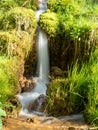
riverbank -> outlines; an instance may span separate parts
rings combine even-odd
[[[47,130],[45,129],[50,130],[68,130],[66,129],[71,130],[85,130],[90,129],[90,126],[87,125],[81,117],[80,118],[80,119],[76,117],[78,119],[72,119],[72,116],[69,116],[63,117],[60,119],[52,117],[42,117],[36,116],[32,118],[22,117],[17,117],[11,118],[13,117],[8,117],[4,119],[3,120],[4,123],[3,130]]]

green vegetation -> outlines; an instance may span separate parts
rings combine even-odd
[[[81,65],[81,68],[78,62],[71,68],[73,69],[68,70],[68,75],[66,78],[60,79],[59,78],[52,81],[49,88],[48,92],[48,96],[47,101],[48,101],[47,110],[48,111],[50,115],[54,115],[56,116],[65,114],[74,114],[80,112],[82,112],[84,115],[86,122],[87,122],[93,125],[98,125],[98,49],[97,49],[91,53],[89,61]]]
[[[83,0],[57,0],[59,1],[53,0],[49,0],[48,4],[49,10],[46,11],[46,13],[42,14],[40,19],[39,23],[42,28],[48,35],[49,43],[50,55],[51,59],[53,57],[52,61],[51,64],[52,66],[56,66],[56,63],[63,69],[67,70],[70,65],[71,67],[73,63],[74,64],[77,59],[81,62],[84,60],[88,59],[90,52],[91,48],[96,46],[98,40],[96,36],[97,36],[98,32],[98,12],[98,5],[97,3],[95,4],[89,1]],[[59,59],[61,59],[61,62],[59,62]],[[56,60],[53,61],[53,58],[54,59]]]
[[[4,102],[3,103],[9,99],[9,97],[10,97],[16,94],[17,90],[18,89],[16,85],[17,85],[18,79],[17,74],[18,76],[17,71],[19,68],[17,65],[17,61],[14,60],[16,59],[9,59],[6,57],[1,57],[0,55],[0,101]]]
[[[86,95],[88,90],[89,80],[90,80],[87,75],[88,75],[88,69],[86,65],[82,65],[81,69],[79,69],[79,67],[78,63],[76,63],[73,68],[73,69],[68,71],[68,76],[66,78],[60,79],[56,79],[51,82],[48,92],[48,104],[47,109],[48,107],[48,112],[53,115],[57,115],[56,116],[60,114],[60,115],[67,114],[72,114],[80,112],[83,110],[84,110],[85,104],[85,100],[87,100],[87,99]]]
[[[19,80],[20,76],[22,76],[24,72],[24,66],[26,58],[28,57],[31,50],[34,42],[33,43],[34,33],[36,28],[37,22],[36,24],[36,19],[34,11],[32,9],[23,7],[19,7],[20,4],[22,4],[22,0],[19,4],[19,1],[13,0],[1,0],[0,3],[0,101],[4,103],[4,102],[8,101],[8,99],[16,94],[19,90]],[[24,3],[27,1],[23,1]]]
[[[11,29],[9,30],[15,29],[19,31],[21,30],[28,31],[32,31],[32,29],[36,27],[36,20],[35,15],[33,10],[20,7],[15,7],[17,8],[14,8],[7,12],[2,18],[2,24],[1,22],[2,26],[1,26],[2,28],[0,29],[6,30]]]
[[[6,104],[2,104],[0,101],[0,130],[2,130],[2,117],[6,117],[6,113],[4,109],[3,111],[3,107],[11,107],[13,106]]]
[[[44,31],[45,30],[49,36],[50,35],[52,37],[54,37],[55,36],[57,31],[58,31],[59,27],[58,29],[59,22],[58,18],[56,14],[57,13],[50,12],[48,9],[47,12],[41,15],[40,19],[40,23],[41,29],[42,27]]]
[[[0,108],[0,126],[0,130],[2,130],[2,117],[1,119],[2,116],[6,116],[6,112]],[[1,104],[0,103],[0,105],[1,105]]]
[[[39,22],[40,27],[46,32],[48,39],[49,43],[50,61],[50,67],[56,66],[62,69],[62,71],[67,72],[62,78],[54,78],[50,84],[47,93],[47,104],[46,108],[49,114],[55,116],[62,115],[66,115],[81,112],[85,115],[84,116],[87,123],[98,125],[98,4],[97,0],[49,0],[48,5],[48,9],[45,13],[41,14]],[[36,65],[35,61],[36,55],[32,48],[36,46],[32,44],[35,42],[35,31],[37,24],[35,15],[35,11],[38,7],[38,2],[35,0],[1,0],[0,3],[0,102],[5,103],[8,99],[16,94],[19,90],[19,80],[20,76],[23,76],[26,66],[32,66],[32,61]],[[0,108],[0,113],[3,112]],[[29,68],[30,72],[32,70]]]

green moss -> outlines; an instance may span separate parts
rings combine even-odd
[[[14,0],[18,5],[19,6],[27,8],[32,8],[30,9],[36,10],[38,6],[38,1],[36,0]]]
[[[6,30],[11,29],[9,30],[14,29],[15,29],[19,31],[22,30],[31,32],[32,30],[36,28],[36,21],[35,14],[33,10],[20,7],[15,7],[17,8],[14,8],[7,12],[4,16],[2,20],[2,24],[3,24],[1,29]]]
[[[69,2],[70,3],[71,0],[57,0],[59,1],[53,0],[49,0],[48,5],[48,6],[51,11],[58,12],[65,12],[66,8],[66,6]]]
[[[58,18],[56,14],[57,13],[50,12],[48,9],[48,11],[40,16],[40,20],[39,23],[42,29],[48,34],[52,37],[56,36],[58,32],[59,27],[58,29],[59,22]]]
[[[0,3],[0,10],[4,11],[2,12],[4,13],[9,10],[13,8],[18,6],[14,0],[1,0]]]
[[[13,31],[7,32],[0,32],[0,55],[5,55],[11,57],[15,56],[23,58],[26,58],[28,54],[28,52],[29,52],[32,45],[31,44],[31,35],[30,35],[27,33],[23,31],[18,32],[14,30]]]
[[[16,88],[17,80],[17,68],[16,70],[17,66],[16,61],[12,60],[13,59],[9,59],[6,57],[1,57],[0,55],[0,101],[4,102],[5,100],[6,102],[9,97],[14,95],[17,91],[17,86]]]

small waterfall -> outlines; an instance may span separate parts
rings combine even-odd
[[[49,63],[48,48],[48,43],[46,35],[44,31],[40,29],[39,31],[38,40],[37,46],[38,58],[38,70],[37,70],[39,74],[38,74],[40,79],[44,81],[46,83],[50,82],[49,81],[48,74],[49,76]]]
[[[41,111],[42,104],[43,104],[45,100],[47,87],[46,88],[46,83],[49,83],[49,77],[48,79],[49,73],[49,64],[48,47],[48,42],[47,37],[44,31],[38,26],[39,30],[38,28],[37,44],[36,42],[37,46],[38,60],[38,64],[37,69],[38,77],[34,78],[35,81],[36,79],[36,83],[32,91],[31,92],[27,92],[16,95],[18,98],[22,106],[22,111],[21,109],[20,115],[33,116],[35,114],[42,114]],[[37,21],[39,20],[40,16],[40,14],[44,13],[47,9],[47,0],[39,0],[39,8],[36,12],[36,17]]]

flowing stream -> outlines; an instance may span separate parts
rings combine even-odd
[[[35,114],[43,115],[43,113],[39,111],[41,111],[42,104],[45,98],[46,94],[46,92],[47,88],[46,83],[49,83],[49,77],[48,79],[49,73],[49,63],[48,46],[48,42],[47,37],[44,31],[38,26],[38,30],[37,30],[38,32],[37,41],[36,45],[37,43],[38,62],[37,69],[38,77],[34,78],[36,79],[36,83],[34,88],[31,92],[27,92],[19,94],[17,96],[22,106],[22,108],[20,114],[20,115],[33,116]],[[36,12],[36,16],[37,22],[40,18],[40,14],[44,13],[47,9],[47,0],[39,0],[39,8]]]

